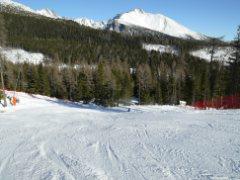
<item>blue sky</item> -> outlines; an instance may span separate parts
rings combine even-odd
[[[34,9],[49,8],[53,10],[59,15],[73,18],[80,17],[85,17],[97,20],[107,20],[119,13],[125,12],[135,8],[141,8],[148,12],[164,14],[191,29],[211,36],[221,36],[225,35],[225,39],[229,40],[234,37],[237,26],[240,25],[240,0],[14,0],[24,4]]]

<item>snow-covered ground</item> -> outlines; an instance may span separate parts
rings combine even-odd
[[[15,108],[9,107],[5,113],[0,113],[0,179],[16,179],[20,180],[33,179],[135,179],[208,179],[240,179],[240,110],[226,110],[220,111],[214,110],[200,111],[189,108],[168,106],[132,106],[129,113],[127,107],[105,109],[92,105],[85,105],[70,103],[55,99],[41,96],[31,96],[20,92],[18,95],[21,103]]]
[[[47,57],[46,57],[41,53],[39,53],[29,52],[22,49],[12,48],[4,48],[0,47],[0,55],[1,55],[6,58],[7,61],[10,61],[14,63],[21,63],[26,62],[36,64],[42,63]]]
[[[143,44],[143,49],[144,49],[148,51],[156,51],[162,53],[168,53],[178,55],[178,50],[172,46],[157,44]]]
[[[232,52],[233,54],[233,49],[230,47],[218,47],[215,52],[213,59],[216,61],[223,62],[224,62],[226,65],[229,60],[229,57],[230,59]],[[196,57],[202,58],[203,59],[209,61],[211,60],[211,55],[210,50],[212,49],[208,48],[202,48],[204,49],[195,50],[197,51],[192,51],[190,54]]]

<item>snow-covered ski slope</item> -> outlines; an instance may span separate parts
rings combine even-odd
[[[75,104],[41,96],[32,96],[22,93],[18,95],[21,103],[15,108],[9,107],[5,113],[0,113],[0,179],[6,180],[11,179],[23,180],[34,179],[132,179],[140,180],[145,179],[224,179],[240,179],[240,110],[226,110],[221,111],[213,110],[202,111],[186,108],[167,106],[131,106],[131,112],[126,107],[105,109],[92,105]]]

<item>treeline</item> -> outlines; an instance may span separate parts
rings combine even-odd
[[[46,65],[41,64],[37,65],[25,63],[23,64],[13,64],[7,61],[3,61],[3,65],[5,84],[6,88],[9,89],[31,93],[37,93],[45,95],[74,101],[93,102],[106,106],[112,106],[121,103],[128,103],[132,97],[138,98],[141,104],[178,104],[179,100],[185,100],[190,104],[195,101],[203,99],[207,99],[224,95],[226,91],[227,71],[223,66],[216,62],[211,65],[204,61],[196,59],[188,55],[178,57],[168,54],[161,55],[155,52],[149,53],[149,63],[142,63],[136,66],[136,68],[131,68],[127,62],[117,61],[116,62],[102,61],[97,64],[91,64],[83,63],[75,65],[50,64]],[[212,72],[208,72],[211,68]]]
[[[127,102],[133,95],[133,81],[130,73],[128,64],[120,61],[111,63],[105,62],[101,62],[96,65],[81,64],[73,66],[64,66],[56,64],[48,65],[46,66],[42,64],[37,65],[25,63],[23,64],[13,64],[7,61],[3,61],[3,65],[5,86],[8,89],[20,91],[31,93],[38,93],[44,95],[55,97],[63,99],[68,99],[72,101],[82,101],[85,103],[94,102],[106,106],[116,105],[120,102]]]
[[[233,84],[239,84],[239,45],[238,41],[234,41],[234,46],[238,48],[231,61],[229,66],[214,61],[208,62],[199,59],[189,55],[189,50],[201,46],[207,42],[187,41],[175,38],[143,36],[138,36],[134,37],[118,34],[114,32],[96,30],[81,26],[74,22],[62,20],[54,20],[46,18],[34,17],[7,13],[3,13],[2,20],[2,26],[5,26],[2,31],[0,27],[0,40],[4,41],[7,46],[19,47],[29,51],[40,52],[49,56],[52,60],[44,64],[37,65],[24,63],[25,64],[13,64],[3,60],[2,66],[6,88],[31,93],[37,93],[45,95],[74,101],[93,102],[106,106],[129,102],[132,97],[138,98],[140,104],[176,104],[181,100],[185,100],[189,105],[198,100],[204,100],[235,93],[240,92],[238,85],[232,89]],[[161,54],[157,52],[148,52],[142,49],[142,42],[169,44],[175,44],[180,51],[178,56],[170,54]]]

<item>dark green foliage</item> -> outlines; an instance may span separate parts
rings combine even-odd
[[[237,32],[237,34],[235,39],[232,43],[232,47],[234,48],[234,52],[229,60],[228,75],[227,93],[230,94],[239,94],[240,92],[240,27],[239,25]]]
[[[0,99],[1,101],[4,97],[3,93],[4,92],[0,91]]]
[[[14,14],[4,13],[0,17],[0,27],[1,25],[1,19],[5,19],[6,30],[1,31],[8,34],[6,43],[8,46],[19,47],[29,51],[44,53],[50,57],[51,61],[48,61],[43,64],[36,65],[24,63],[15,65],[9,62],[3,61],[4,77],[7,89],[15,89],[32,93],[37,93],[54,97],[87,103],[92,102],[105,106],[110,106],[127,101],[134,96],[138,98],[140,104],[177,104],[179,100],[184,100],[191,104],[196,100],[210,99],[217,96],[222,96],[232,92],[226,90],[229,85],[227,82],[240,82],[239,80],[234,80],[232,72],[240,74],[239,69],[233,71],[234,66],[231,64],[228,69],[224,66],[216,62],[209,63],[189,55],[189,51],[211,43],[202,41],[186,40],[165,36],[159,34],[155,36],[147,35],[139,35],[133,36],[123,35],[113,32],[96,30],[82,26],[72,21],[58,20]],[[142,49],[142,43],[154,43],[170,45],[174,45],[180,51],[179,55],[163,54],[156,52],[148,52]],[[239,60],[234,63],[239,65]],[[237,40],[234,45],[237,46]],[[239,55],[234,54],[239,58]]]
[[[6,42],[7,36],[7,32],[5,26],[5,22],[4,15],[3,17],[0,13],[0,46],[4,46]]]

